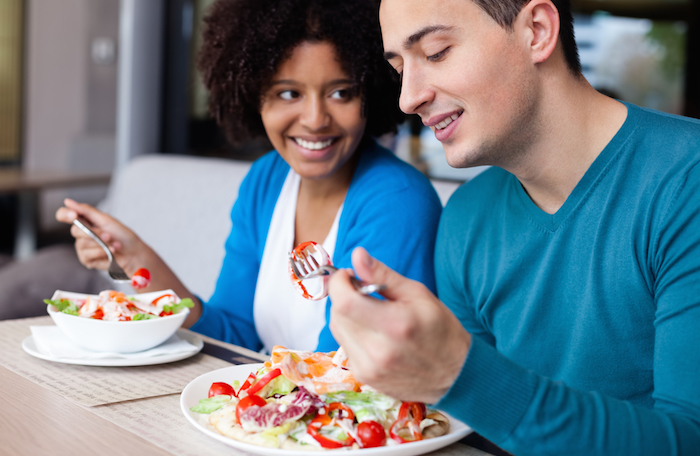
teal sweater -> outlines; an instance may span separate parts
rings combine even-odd
[[[700,447],[700,122],[626,105],[629,113],[623,126],[591,166],[561,208],[553,216],[542,211],[529,198],[515,176],[495,167],[458,189],[443,212],[436,247],[435,265],[439,298],[448,305],[474,337],[458,381],[437,405],[515,455],[699,455]]]

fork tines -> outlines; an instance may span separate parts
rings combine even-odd
[[[294,255],[291,251],[289,254],[289,260],[292,271],[298,279],[302,279],[304,275],[302,274],[298,268]]]
[[[289,257],[290,265],[294,274],[301,279],[306,279],[328,274],[328,273],[323,267],[319,265],[315,258],[311,255],[297,255],[296,252],[290,252]]]

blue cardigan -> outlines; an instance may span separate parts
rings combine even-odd
[[[444,210],[436,247],[436,271],[440,299],[450,307],[474,337],[459,379],[437,405],[473,427],[477,432],[516,455],[700,455],[700,122],[627,105],[629,115],[619,131],[590,167],[559,210],[551,215],[540,210],[529,198],[515,176],[494,167],[457,190]]]
[[[428,286],[431,290],[435,290],[433,262],[434,242],[442,206],[434,189],[427,178],[410,165],[397,158],[389,151],[372,142],[370,146],[362,151],[346,197],[339,224],[333,262],[338,268],[351,268],[351,252],[358,246],[366,248],[370,254],[399,272]],[[203,304],[203,315],[191,329],[211,337],[258,351],[263,347],[255,328],[253,308],[256,283],[273,211],[290,167],[274,150],[257,160],[242,183],[231,214],[233,226],[225,246],[226,254],[215,290],[209,301]],[[329,298],[326,307],[326,324],[319,337],[317,351],[331,351],[339,347],[328,327],[331,303]]]

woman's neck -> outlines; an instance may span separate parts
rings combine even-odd
[[[337,213],[344,201],[355,171],[359,157],[357,153],[340,168],[330,176],[322,179],[301,179],[297,200],[295,223],[295,245],[308,241],[323,242],[331,229]]]

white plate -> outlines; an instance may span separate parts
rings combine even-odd
[[[175,333],[182,339],[186,340],[194,346],[190,351],[139,358],[59,358],[43,354],[38,351],[33,336],[29,336],[24,339],[22,343],[22,347],[24,351],[33,356],[45,360],[62,363],[95,366],[118,367],[152,365],[167,363],[181,360],[192,356],[200,352],[203,347],[203,340],[192,333],[179,330]]]
[[[188,384],[182,392],[180,403],[182,412],[194,427],[207,435],[232,447],[252,453],[267,456],[317,456],[322,453],[315,451],[302,451],[267,448],[246,443],[231,439],[220,434],[211,427],[199,421],[200,413],[191,412],[190,408],[198,404],[199,400],[207,397],[209,388],[213,382],[225,382],[229,383],[238,380],[242,383],[250,373],[260,368],[263,364],[248,364],[223,368],[201,375]],[[385,456],[411,456],[427,453],[449,445],[463,438],[472,432],[471,428],[460,421],[453,418],[445,413],[450,421],[451,429],[449,433],[443,436],[411,443],[374,448],[351,450],[344,449],[332,450],[326,450],[326,452],[338,452],[343,455],[366,456],[378,455]]]

